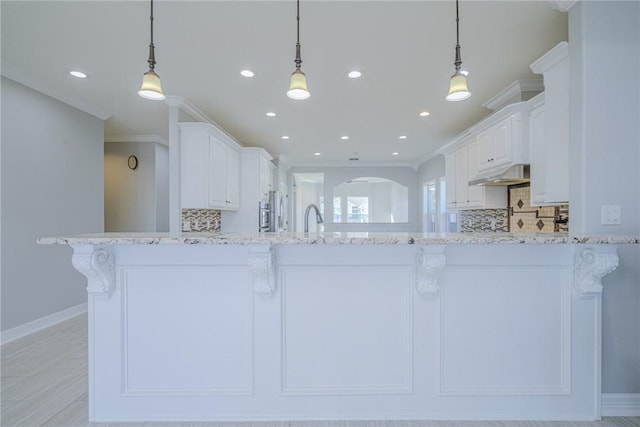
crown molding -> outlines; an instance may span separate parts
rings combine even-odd
[[[540,92],[544,91],[543,79],[526,79],[522,80],[516,80],[495,96],[481,105],[492,110],[497,111],[508,103],[511,99],[524,92]]]
[[[70,96],[60,92],[41,82],[36,78],[8,63],[2,62],[0,73],[3,76],[18,83],[73,107],[104,121],[111,117],[112,113],[105,109]]]
[[[222,127],[193,104],[183,97],[177,96],[166,96],[164,101],[167,106],[177,108],[181,110],[199,122],[202,122],[210,124],[215,128],[223,139],[226,137],[241,147],[244,146],[240,142]]]
[[[562,41],[555,46],[550,50],[530,65],[530,69],[537,74],[542,74],[551,67],[559,62],[568,58],[569,54],[569,46],[568,42]]]
[[[408,163],[404,162],[400,163],[361,163],[358,161],[347,161],[343,162],[334,162],[312,163],[294,163],[290,164],[289,169],[296,168],[331,168],[338,167],[361,168],[369,168],[373,167],[380,168],[407,167],[417,170],[417,167],[415,163]]]
[[[105,142],[114,143],[128,142],[137,143],[148,143],[146,142],[156,143],[167,146],[169,145],[168,140],[158,135],[105,135]]]
[[[563,12],[568,12],[571,7],[576,3],[577,3],[577,0],[550,0],[553,9]]]

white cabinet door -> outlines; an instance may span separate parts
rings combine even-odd
[[[446,204],[447,208],[452,209],[456,208],[456,159],[455,152],[445,156],[445,168],[446,190]]]
[[[513,140],[512,127],[512,119],[510,117],[492,126],[479,134],[477,139],[478,147],[478,168],[481,172],[511,162],[512,158],[512,144],[517,142]]]
[[[467,206],[469,202],[468,197],[468,167],[467,148],[465,147],[456,152],[455,157],[456,155],[456,204],[459,209]]]
[[[493,127],[491,131],[492,141],[492,150],[491,159],[492,167],[499,166],[510,162],[512,157],[511,152],[513,140],[512,139],[512,134],[511,117]]]
[[[268,199],[269,195],[271,179],[271,174],[270,161],[266,158],[260,155],[259,162],[259,195],[260,199]]]
[[[197,132],[182,132],[181,155],[181,207],[186,208],[203,209],[209,207],[208,198],[209,174],[209,142],[206,134]]]
[[[478,158],[478,144],[477,141],[468,145],[467,150],[468,176],[468,181],[473,180],[478,173],[478,167],[479,163]],[[467,207],[472,208],[478,208],[482,207],[484,200],[484,187],[482,186],[472,185],[474,186],[468,186],[467,193],[468,200]]]
[[[544,104],[531,111],[530,118],[530,185],[531,205],[537,205],[544,204],[545,200],[545,190],[546,186],[545,179],[546,171],[545,156],[545,148],[546,144],[545,139],[545,107]]]
[[[240,204],[240,156],[239,151],[229,147],[227,147],[227,193],[228,209],[238,209]]]
[[[214,208],[226,208],[228,200],[227,197],[227,147],[225,143],[210,136],[209,153],[209,207]]]

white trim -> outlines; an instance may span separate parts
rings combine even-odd
[[[568,12],[571,7],[576,3],[577,3],[577,0],[550,0],[553,9],[563,12]]]
[[[569,45],[566,41],[562,41],[559,43],[546,53],[535,61],[530,65],[530,69],[537,74],[543,74],[550,68],[554,66],[561,61],[569,59]]]
[[[525,80],[516,80],[511,84],[495,96],[484,103],[482,105],[487,108],[496,111],[507,105],[515,97],[525,92],[540,92],[544,91],[544,85],[542,79],[527,79]]]
[[[167,96],[164,102],[168,107],[176,107],[186,113],[193,118],[201,122],[212,124],[224,137],[227,137],[240,146],[244,146],[240,142],[222,127],[198,108],[183,97],[175,96]]]
[[[166,146],[170,145],[169,144],[168,140],[158,135],[105,135],[104,142],[115,143],[122,142],[141,143],[148,142],[157,143]]]
[[[363,168],[368,167],[383,167],[387,168],[394,167],[408,167],[417,170],[417,165],[414,163],[381,163],[371,162],[371,163],[355,161],[339,161],[337,162],[329,162],[307,163],[308,162],[293,163],[289,165],[289,169],[294,168],[320,168],[343,167]],[[252,147],[244,147],[248,149]]]
[[[626,416],[624,417],[640,416],[640,393],[603,393],[601,401],[601,415],[607,417]]]
[[[1,343],[2,345],[52,326],[87,312],[87,303],[83,303],[52,314],[43,317],[2,332],[1,335]]]
[[[106,120],[113,115],[111,112],[96,105],[89,104],[82,100],[71,97],[66,94],[61,93],[51,87],[39,82],[38,79],[21,70],[14,66],[3,61],[1,69],[1,75],[16,82],[46,95],[102,120]]]

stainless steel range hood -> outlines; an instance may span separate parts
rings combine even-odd
[[[529,165],[521,164],[514,165],[510,165],[500,170],[491,171],[490,173],[480,174],[473,180],[469,182],[469,185],[501,186],[505,186],[517,184],[526,183],[530,181]]]

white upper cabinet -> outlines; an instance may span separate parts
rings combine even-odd
[[[493,171],[504,168],[514,164],[529,164],[528,135],[528,107],[527,102],[519,102],[507,106],[468,129],[471,134],[475,135],[478,146],[477,151],[477,175],[489,174]]]
[[[479,133],[477,138],[478,148],[478,155],[477,159],[478,165],[478,171],[482,171],[506,164],[510,163],[512,159],[512,139],[511,124],[512,118],[508,117],[502,121],[492,126],[488,129]]]
[[[545,204],[546,173],[542,173],[546,169],[545,136],[545,116],[544,93],[531,100],[534,108],[531,110],[530,117],[529,131],[530,137],[530,183],[531,205],[533,206]]]
[[[567,42],[562,42],[532,64],[531,68],[534,73],[543,74],[545,90],[542,107],[534,108],[530,117],[531,155],[531,190],[532,199],[538,204],[563,204],[568,202],[569,198],[569,117],[570,111],[569,100],[569,46]],[[540,103],[540,99],[536,97],[530,101]]]
[[[220,133],[214,126],[203,123],[181,123],[181,208],[209,208],[225,210],[238,209],[240,197],[239,168],[239,146]]]
[[[470,186],[469,182],[478,174],[478,160],[480,144],[470,135],[461,148],[445,156],[446,192],[446,200],[447,208],[453,209],[507,208],[507,187]]]
[[[260,199],[268,200],[269,196],[269,192],[272,188],[272,164],[270,160],[264,156],[260,155],[259,158],[259,195]]]

